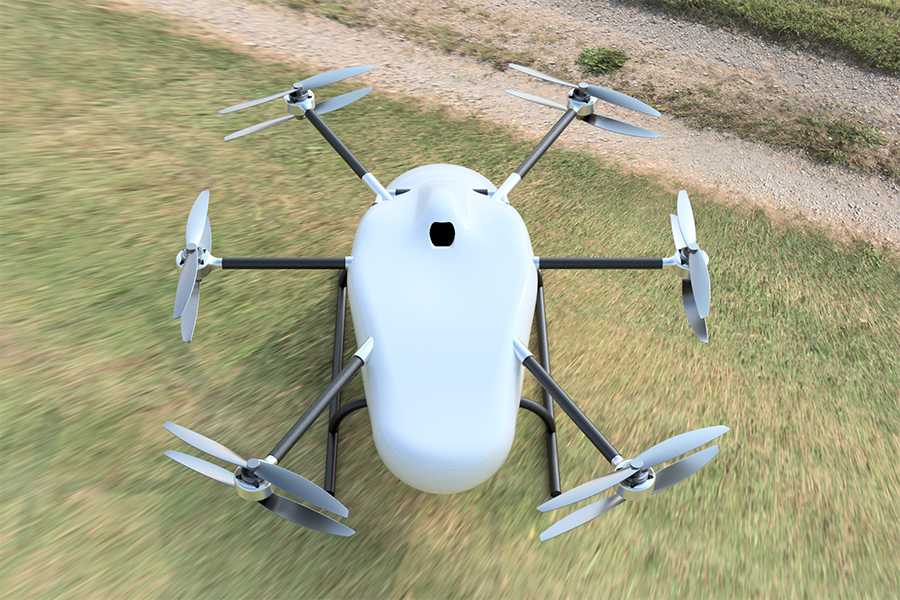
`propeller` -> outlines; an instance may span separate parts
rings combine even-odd
[[[313,76],[293,84],[293,88],[285,91],[241,103],[219,111],[219,114],[225,114],[238,111],[265,103],[279,98],[296,91],[307,91],[315,89],[353,77],[372,70],[375,67],[369,66],[362,66],[339,69]]]
[[[658,138],[659,134],[613,119],[592,114],[581,120],[601,129],[620,134],[637,137],[652,138]],[[512,90],[506,90],[507,93],[525,100],[544,106],[562,111],[567,111],[566,107],[558,103],[536,96]]]
[[[688,279],[682,279],[682,299],[686,315],[693,330],[701,342],[708,343],[708,332],[705,320],[699,316],[697,305],[694,295],[691,281]]]
[[[685,311],[693,330],[702,341],[708,341],[705,320],[709,312],[711,295],[709,274],[707,268],[709,257],[697,244],[695,224],[690,202],[686,190],[679,191],[677,206],[677,215],[670,215],[671,227],[676,248],[679,252],[682,264],[686,262],[689,274],[682,284],[682,295]]]
[[[659,112],[648,105],[628,95],[610,89],[584,83],[578,84],[573,84],[524,66],[509,63],[509,67],[524,73],[549,82],[572,88],[580,88],[586,91],[586,93],[598,99],[608,103],[653,116],[660,116]]]
[[[505,90],[507,93],[517,97],[537,104],[562,111],[567,111],[566,107],[558,103],[533,95],[513,90]]]
[[[229,135],[223,139],[227,141],[248,135],[286,122],[295,118],[295,115],[291,114],[254,125]]]
[[[228,448],[200,434],[171,422],[165,422],[166,429],[188,444],[223,461],[248,469],[255,476],[261,476],[264,480],[313,505],[346,517],[349,513],[342,504],[322,489],[302,477],[273,464],[255,459],[246,460]],[[353,535],[354,531],[331,518],[285,497],[270,493],[261,499],[253,498],[262,506],[286,520],[310,529],[334,535],[345,536]],[[165,455],[194,471],[236,489],[236,474],[199,458],[176,451],[167,451]],[[264,489],[263,480],[256,484],[257,489]]]
[[[276,494],[272,494],[258,503],[275,514],[291,522],[304,527],[332,535],[345,536],[353,535],[354,531],[329,517],[291,500]],[[166,456],[195,471],[230,487],[235,488],[234,474],[220,467],[193,456],[175,451],[166,451]]]
[[[265,461],[254,459],[247,460],[226,447],[196,432],[171,422],[166,421],[165,427],[169,432],[190,445],[208,454],[226,462],[249,469],[274,485],[299,498],[314,505],[344,517],[348,516],[348,510],[337,500],[320,487],[300,476],[288,470]]]
[[[714,426],[681,434],[656,445],[630,460],[622,462],[616,470],[566,492],[538,507],[543,513],[576,503],[619,485],[616,495],[601,499],[565,517],[543,532],[539,538],[543,541],[555,537],[590,521],[611,510],[628,499],[642,499],[647,492],[654,494],[664,490],[684,480],[708,463],[718,452],[718,446],[712,446],[678,461],[655,473],[652,468],[696,449],[730,430],[725,426]]]
[[[342,108],[362,98],[372,91],[373,87],[368,87],[362,89],[347,93],[328,99],[316,104],[315,111],[317,114],[322,115]]]
[[[209,190],[204,190],[197,198],[188,217],[185,233],[185,247],[180,256],[182,267],[177,287],[174,305],[173,318],[181,318],[182,339],[187,343],[191,340],[198,312],[200,291],[200,268],[204,266],[208,254],[211,250],[211,228],[207,215],[209,200]]]
[[[659,138],[659,134],[616,120],[594,114],[590,114],[584,121],[598,128],[616,133],[635,137],[652,138]]]
[[[315,110],[317,114],[322,115],[344,107],[360,99],[372,91],[373,87],[368,87],[328,99],[315,105]],[[227,141],[241,137],[267,129],[286,122],[297,117],[294,113],[271,120],[249,127],[229,135],[223,139]]]

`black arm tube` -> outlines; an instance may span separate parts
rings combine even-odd
[[[329,405],[331,400],[349,381],[362,367],[365,363],[359,356],[355,355],[350,359],[349,363],[331,383],[313,404],[300,418],[291,429],[269,454],[280,462],[283,458],[298,441],[320,415]]]
[[[535,378],[551,395],[557,403],[608,461],[610,462],[620,454],[616,450],[591,421],[565,393],[561,388],[543,369],[533,356],[528,356],[522,363],[530,371]]]
[[[347,293],[347,269],[342,269],[339,273],[335,327],[332,380],[338,377],[343,367],[343,354]],[[327,435],[325,481],[324,489],[329,493],[335,496],[336,467],[338,447],[338,432],[329,427],[329,431]],[[340,408],[341,396],[340,392],[335,394],[330,404],[329,419],[333,418],[335,414]]]
[[[575,118],[577,114],[575,110],[569,109],[545,136],[542,140],[515,171],[523,179],[527,173],[551,146],[566,128]]]
[[[344,269],[346,265],[346,258],[222,258],[222,269]]]
[[[659,258],[548,258],[540,257],[539,262],[539,269],[663,269],[663,259]]]
[[[550,369],[546,314],[544,296],[544,288],[541,269],[538,269],[537,274],[538,282],[535,315],[536,321],[540,362],[542,367],[549,375]],[[557,438],[554,424],[554,431],[547,434],[547,444],[549,471],[551,488],[551,498],[561,494],[561,485],[559,467]],[[543,388],[542,392],[543,404],[551,419],[555,420],[553,400],[547,390]]]
[[[365,168],[358,160],[330,129],[321,118],[316,114],[314,110],[307,110],[305,116],[350,167],[358,177],[362,178],[368,172]]]

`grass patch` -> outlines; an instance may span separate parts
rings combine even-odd
[[[611,72],[620,69],[629,58],[627,54],[619,50],[614,50],[601,47],[584,49],[580,52],[575,62],[580,67],[583,72],[602,74]]]
[[[730,132],[745,139],[761,141],[781,147],[799,150],[815,161],[845,165],[854,170],[900,181],[900,143],[888,139],[870,125],[851,121],[826,109],[817,114],[803,112],[783,101],[764,102],[745,92],[731,93],[719,87],[697,84],[696,88],[689,87],[668,91],[658,90],[652,83],[635,86],[627,75],[614,75],[615,88],[639,98],[660,110],[677,117],[697,128],[711,128]]]
[[[499,71],[507,69],[509,63],[528,65],[534,64],[534,59],[529,53],[512,51],[497,45],[486,39],[478,39],[462,33],[447,25],[432,24],[417,20],[386,17],[381,20],[395,30],[402,31],[404,35],[424,46],[451,54],[460,54],[488,64]]]
[[[634,3],[661,8],[679,16],[692,18],[712,25],[765,35],[797,47],[828,53],[839,51],[863,66],[880,69],[892,75],[900,74],[900,0],[784,0],[777,2],[766,0],[630,0]]]
[[[349,27],[365,27],[372,26],[375,22],[366,9],[366,5],[356,0],[337,1],[331,0],[275,0],[280,4],[296,10],[315,12],[326,18],[337,22]]]
[[[796,123],[802,127],[802,145],[809,149],[810,154],[813,158],[828,162],[851,162],[858,148],[884,145],[887,141],[873,128],[842,120],[833,121],[807,116],[796,118]]]
[[[466,56],[488,64],[499,71],[507,69],[509,63],[528,65],[534,64],[534,58],[528,53],[512,51],[494,43],[492,39],[473,37],[459,31],[448,25],[430,23],[427,19],[411,19],[389,16],[373,17],[363,5],[355,2],[339,3],[326,0],[276,0],[281,4],[295,9],[315,12],[325,17],[349,26],[373,26],[378,23],[426,47],[448,53]],[[466,14],[470,8],[447,1],[446,6]],[[478,10],[473,15],[480,19],[487,20],[491,17],[485,10]]]
[[[645,503],[627,505],[565,538],[541,545],[535,536],[554,520],[533,508],[547,499],[543,427],[523,412],[510,458],[495,477],[470,492],[448,496],[422,494],[397,482],[377,459],[365,416],[347,418],[338,477],[338,496],[351,510],[352,539],[333,539],[298,529],[162,457],[164,449],[187,449],[161,427],[166,418],[183,423],[250,455],[271,447],[329,380],[335,280],[328,273],[220,272],[206,282],[194,343],[184,346],[171,312],[185,220],[198,191],[209,188],[216,255],[344,256],[372,195],[310,128],[296,122],[226,144],[223,135],[281,112],[273,106],[222,117],[214,111],[310,75],[167,32],[179,26],[102,3],[6,2],[0,38],[3,84],[2,140],[0,370],[0,494],[0,594],[3,598],[486,597],[592,597],[598,589],[620,589],[622,597],[848,596],[893,597],[897,589],[898,440],[900,264],[866,242],[837,245],[816,229],[772,224],[761,212],[735,211],[692,195],[702,245],[709,255],[714,294],[708,347],[695,342],[682,312],[677,282],[669,273],[546,273],[553,374],[622,451],[630,455],[681,431],[722,422],[732,427],[717,458],[693,478]],[[668,218],[676,197],[658,183],[579,154],[552,150],[517,189],[512,201],[528,224],[538,256],[671,254]],[[476,120],[455,119],[418,101],[397,102],[375,93],[329,118],[337,134],[384,183],[415,165],[443,162],[463,164],[499,183],[533,146]],[[564,416],[559,419],[562,483],[570,488],[605,471],[595,452]],[[283,464],[319,482],[324,469],[325,423],[317,423]],[[625,569],[609,569],[609,548],[623,549]],[[322,94],[349,92],[353,85],[335,84]],[[362,395],[358,379],[345,397]],[[525,395],[538,394],[529,378]]]

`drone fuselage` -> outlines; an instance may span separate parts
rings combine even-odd
[[[389,470],[408,485],[431,493],[453,493],[468,490],[492,476],[502,466],[512,445],[525,370],[514,354],[513,339],[529,340],[537,293],[537,277],[530,238],[522,218],[509,204],[488,197],[496,189],[482,174],[454,165],[431,165],[407,171],[387,187],[404,191],[389,202],[377,202],[365,213],[356,233],[348,275],[348,291],[354,328],[359,344],[372,336],[376,347],[362,372],[365,392],[376,448]]]

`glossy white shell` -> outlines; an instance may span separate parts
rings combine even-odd
[[[509,205],[491,199],[473,189],[496,189],[487,179],[472,170],[450,165],[431,165],[408,171],[389,185],[388,189],[410,189],[391,201],[374,204],[364,216],[356,233],[348,276],[348,291],[356,337],[360,344],[370,336],[374,339],[374,350],[362,373],[375,444],[383,463],[402,481],[422,491],[451,494],[469,489],[491,477],[505,461],[513,441],[524,370],[513,354],[513,337],[529,340],[536,297],[537,280],[529,234],[519,214]],[[433,222],[453,222],[455,237],[450,247],[434,247],[428,234]]]

